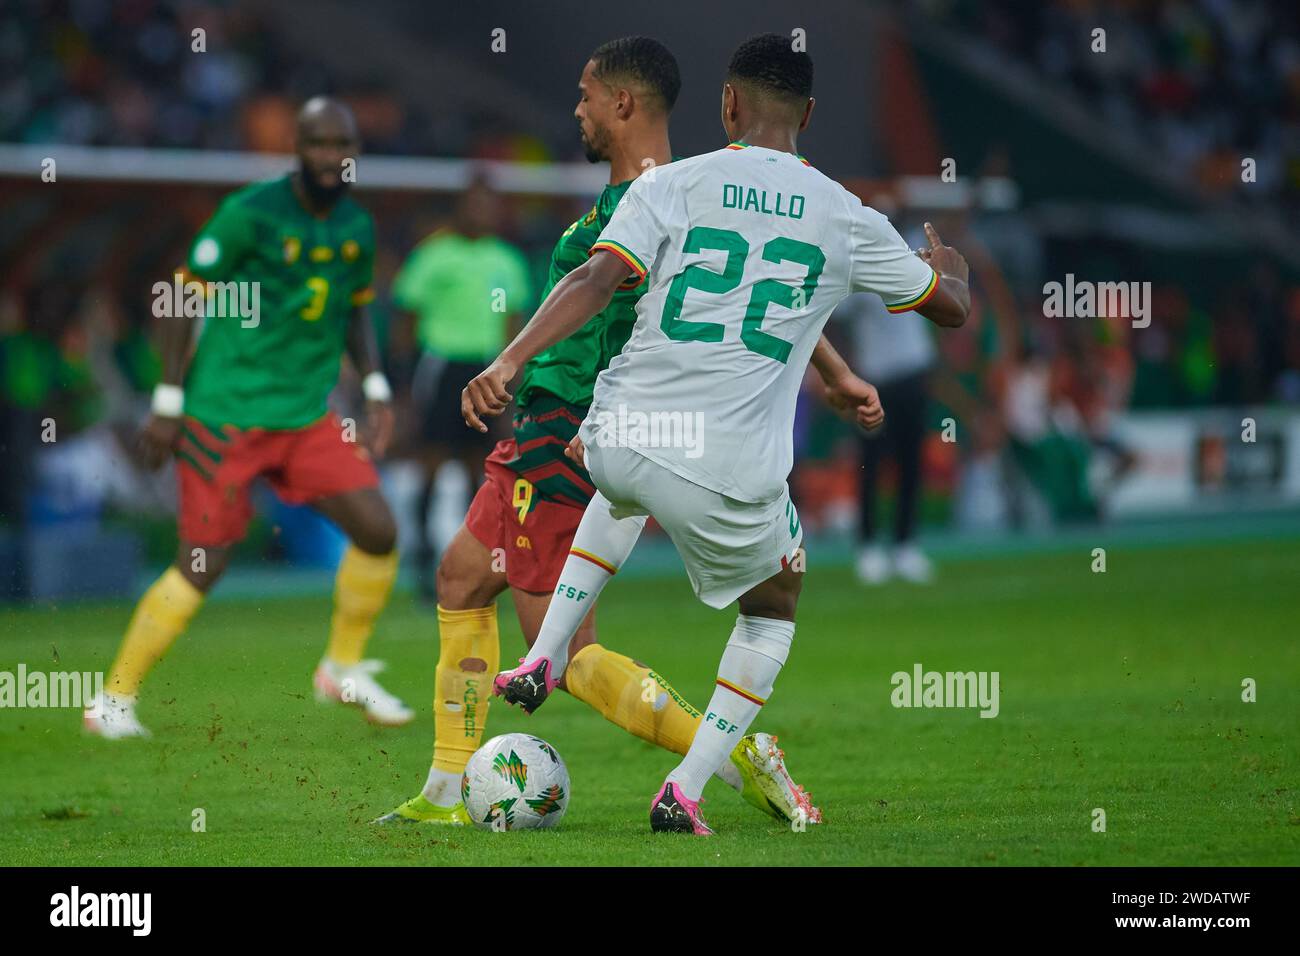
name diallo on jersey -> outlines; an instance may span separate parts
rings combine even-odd
[[[804,215],[805,199],[803,195],[793,194],[788,197],[777,191],[770,202],[768,191],[749,186],[727,183],[722,186],[722,207],[800,220]]]

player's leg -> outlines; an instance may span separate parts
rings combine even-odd
[[[499,636],[495,599],[508,585],[502,561],[503,514],[507,507],[500,487],[490,479],[476,493],[465,522],[442,554],[437,570],[439,657],[436,669],[434,701],[435,737],[432,762],[422,792],[378,819],[378,823],[404,822],[462,824],[469,823],[460,796],[460,780],[469,757],[481,744],[491,699],[487,688],[499,665]]]
[[[551,591],[542,592],[526,590],[518,587],[511,587],[511,595],[527,648],[531,649],[537,640],[551,599]],[[596,639],[595,619],[596,609],[593,604],[588,610],[569,644],[568,657],[572,660],[579,652],[595,643]],[[569,690],[566,673],[559,678],[558,685],[562,690]]]
[[[326,652],[312,676],[317,700],[331,700],[358,705],[370,722],[393,726],[412,721],[415,713],[377,683],[373,674],[383,667],[379,662],[361,660],[377,619],[385,605],[397,574],[396,527],[392,514],[379,489],[379,478],[368,452],[335,415],[328,415],[312,425],[289,432],[270,433],[264,440],[268,446],[266,475],[274,491],[288,504],[308,504],[335,523],[350,540],[337,571],[329,639]]]
[[[559,686],[621,728],[646,741],[679,754],[685,753],[702,716],[658,672],[597,642],[594,605],[589,606],[568,646],[569,667],[560,677]],[[586,512],[573,505],[537,497],[536,490],[516,476],[512,484],[506,524],[517,546],[510,551],[508,577],[515,607],[527,645],[532,648],[543,625],[552,596],[565,579],[565,562],[576,557],[571,554],[577,532]],[[621,553],[622,546],[609,546],[607,542],[594,540],[592,519],[588,519],[585,550],[592,554]],[[740,770],[728,764],[718,774],[739,792],[745,788]]]
[[[360,704],[370,721],[387,726],[399,726],[414,720],[414,712],[376,682],[373,675],[381,668],[378,662],[362,660],[378,616],[386,605],[398,571],[395,522],[388,505],[376,487],[364,487],[312,500],[313,507],[336,524],[350,540],[339,565],[335,579],[334,605],[327,648],[313,679],[319,699]]]
[[[657,671],[598,642],[595,622],[596,608],[591,606],[568,646],[568,664],[557,685],[593,709],[607,720],[646,742],[678,754],[685,754],[702,719],[702,713],[694,707]],[[534,593],[512,588],[512,595],[528,647],[533,646],[551,600],[551,593]],[[728,761],[717,775],[737,791],[743,791],[744,783],[738,768]]]
[[[436,669],[434,706],[435,740],[432,762],[423,794],[433,804],[442,806],[459,805],[461,777],[469,758],[482,743],[491,700],[490,682],[500,662],[500,642],[495,598],[507,587],[498,557],[467,528],[462,525],[440,559],[437,571],[439,657]]]
[[[644,524],[644,516],[635,516],[636,506],[628,502],[616,511],[632,513],[618,518],[605,495],[598,493],[582,516],[553,596],[515,594],[531,656],[538,654],[538,644],[529,633],[543,630],[540,617],[553,640],[578,627],[567,648],[570,662],[558,674],[571,694],[632,734],[678,754],[686,754],[703,717],[700,712],[685,700],[661,675],[640,662],[605,647],[595,640],[594,604],[579,597],[585,588],[594,596],[611,576],[608,569],[625,561]],[[793,819],[802,802],[815,820],[818,815],[805,794],[791,781],[773,737],[756,733],[737,741],[730,760],[722,762],[713,772],[763,813],[785,820]],[[647,484],[640,473],[662,471],[634,453],[616,454],[607,450],[599,454],[598,481],[622,499],[629,498],[637,486]],[[700,489],[673,475],[663,497],[670,499]],[[544,522],[547,512],[540,507],[532,513]],[[774,545],[794,547],[798,541],[776,541]],[[558,521],[572,509],[562,508],[553,521]],[[566,582],[577,580],[573,595]],[[529,670],[528,657],[519,671]],[[533,532],[535,541],[546,537]]]
[[[651,805],[652,827],[657,830],[685,830],[697,833],[710,833],[699,812],[699,799],[706,782],[730,760],[745,778],[744,796],[752,804],[780,819],[818,822],[821,816],[806,793],[792,782],[773,738],[765,734],[746,735],[784,660],[792,637],[802,562],[792,562],[801,541],[801,523],[787,491],[767,503],[743,503],[692,484],[643,458],[625,466],[628,483],[674,541],[696,592],[704,603],[719,609],[739,599],[741,611],[721,663],[716,690],[683,761],[666,780]]]
[[[534,641],[519,667],[497,674],[493,690],[532,714],[558,684],[568,663],[571,643],[602,590],[631,552],[647,520],[646,515],[614,516],[612,503],[597,490],[585,509]]]
[[[118,651],[108,673],[102,702],[88,709],[84,721],[87,730],[109,739],[149,735],[135,714],[135,705],[143,680],[188,627],[208,592],[225,569],[228,559],[228,549],[198,547],[181,542],[176,561],[154,582],[137,603]]]
[[[776,574],[739,597],[739,615],[721,659],[715,689],[702,724],[682,761],[668,776],[651,809],[652,829],[701,833],[709,831],[698,812],[698,803],[706,783],[729,758],[738,740],[743,739],[771,693],[776,678],[786,660],[794,633],[794,616],[803,576],[787,564]]]
[[[230,547],[242,538],[252,513],[247,486],[261,466],[258,446],[243,435],[211,430],[191,419],[186,419],[177,459],[179,545],[176,560],[146,592],[136,606],[108,676],[103,697],[92,702],[82,721],[88,731],[110,739],[148,735],[134,713],[142,681],[190,624],[208,592],[226,569]]]

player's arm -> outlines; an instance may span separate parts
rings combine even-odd
[[[971,303],[968,281],[969,268],[964,257],[955,249],[944,244],[931,224],[927,222],[923,225],[930,248],[920,250],[917,254],[933,268],[938,275],[938,286],[927,302],[915,311],[940,326],[954,328],[962,326],[969,314]]]
[[[184,404],[183,379],[191,353],[195,321],[191,316],[167,316],[161,324],[159,346],[163,366],[161,382],[155,387],[149,416],[139,438],[139,446],[145,462],[150,468],[157,468],[167,460],[180,437]],[[243,204],[227,199],[198,233],[189,249],[185,268],[181,271],[185,282],[221,282],[233,279],[239,266],[255,245],[255,232],[252,220]]]
[[[890,313],[899,314],[915,310],[938,325],[951,328],[964,325],[970,306],[967,263],[956,250],[944,245],[930,223],[924,223],[928,247],[913,251],[889,221],[877,211],[850,199],[849,215],[851,232],[852,257],[849,291],[873,292],[881,297]]]
[[[838,412],[855,421],[860,427],[869,430],[879,427],[884,419],[884,412],[875,388],[855,374],[826,337],[822,335],[812,355],[811,364],[816,368],[826,387],[825,397],[829,405]]]
[[[369,449],[375,458],[382,457],[391,441],[394,425],[391,387],[381,368],[378,345],[368,305],[356,305],[351,312],[345,334],[345,343],[348,354],[362,382],[362,389],[366,400]]]
[[[488,431],[480,417],[499,415],[508,405],[513,396],[506,388],[520,368],[532,358],[575,332],[608,306],[617,289],[628,278],[629,266],[616,255],[598,248],[586,262],[571,271],[556,284],[531,320],[489,367],[473,379],[462,392],[462,413],[467,425],[481,432]]]
[[[160,382],[155,386],[151,403],[151,411],[137,440],[145,464],[151,469],[156,469],[165,463],[180,437],[183,406],[183,377],[192,344],[195,318],[184,314],[162,318],[157,346],[161,354],[162,371]]]

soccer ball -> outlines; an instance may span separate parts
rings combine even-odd
[[[570,784],[567,768],[556,750],[540,738],[526,734],[512,733],[492,738],[470,757],[462,777],[461,796],[467,812],[478,827],[492,831],[555,827],[564,815],[569,800]]]

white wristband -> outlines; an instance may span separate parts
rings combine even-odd
[[[172,418],[180,418],[183,412],[184,394],[182,387],[164,383],[159,383],[152,392],[151,408],[152,412],[159,417]]]
[[[366,399],[373,402],[388,403],[392,401],[392,391],[389,383],[384,374],[378,371],[373,371],[364,377],[362,384],[362,390]]]

